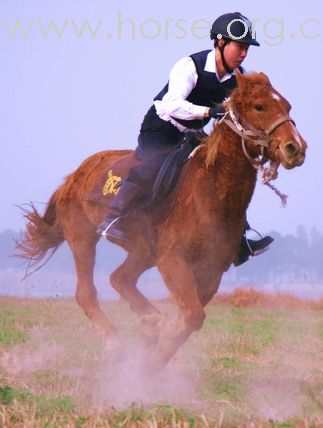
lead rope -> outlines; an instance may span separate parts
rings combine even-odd
[[[263,165],[259,165],[258,171],[259,170],[262,174],[262,183],[267,186],[281,199],[282,207],[285,208],[287,204],[288,195],[287,195],[283,193],[276,187],[272,184],[271,185],[270,181],[276,178],[266,178],[266,175],[268,171],[268,168],[264,168]]]
[[[287,204],[288,195],[285,194],[281,192],[272,184],[268,182],[266,183],[262,183],[264,184],[270,188],[272,190],[273,190],[276,195],[280,197],[282,203],[282,207],[285,208]]]
[[[252,158],[247,151],[245,144],[245,137],[240,134],[247,134],[246,130],[242,126],[238,121],[233,111],[231,109],[226,113],[229,113],[230,117],[236,128],[238,132],[235,132],[241,136],[242,147],[245,155],[250,162],[254,168],[262,174],[262,183],[267,186],[281,199],[282,207],[286,207],[287,203],[288,195],[283,193],[276,187],[269,182],[277,178],[277,169],[267,168],[264,167],[261,160]],[[261,153],[263,157],[264,148],[265,146],[261,145]],[[246,137],[255,144],[258,142]],[[226,115],[219,122],[225,121]],[[229,127],[234,130],[233,127]]]
[[[281,199],[282,207],[286,207],[287,203],[288,195],[287,195],[283,193],[276,187],[272,184],[269,182],[277,177],[277,171],[273,172],[270,168],[265,168],[259,159],[253,159],[248,153],[245,146],[245,141],[242,137],[242,145],[244,153],[254,168],[262,174],[262,184],[266,185],[267,186]],[[262,145],[261,150],[263,153],[263,147]]]

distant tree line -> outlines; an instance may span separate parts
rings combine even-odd
[[[308,233],[304,226],[298,226],[295,235],[291,234],[283,235],[274,231],[269,234],[275,239],[267,252],[261,255],[252,258],[249,262],[242,265],[236,269],[230,269],[231,276],[236,275],[236,279],[245,283],[248,279],[257,282],[274,282],[278,280],[281,282],[285,281],[302,282],[322,282],[323,278],[323,236],[316,228],[312,228]]]
[[[298,226],[295,234],[283,235],[274,231],[269,234],[275,239],[269,250],[261,256],[254,257],[248,262],[237,268],[231,268],[226,277],[233,282],[263,282],[287,281],[304,282],[323,282],[323,235],[314,227],[309,232],[302,226]],[[114,270],[121,262],[125,256],[125,252],[117,246],[101,241],[98,247],[97,254],[96,271],[108,274]],[[24,268],[20,259],[11,257],[15,250],[14,238],[18,237],[17,233],[10,229],[0,233],[0,270],[20,270]],[[65,273],[73,273],[74,267],[71,254],[66,244],[63,244],[50,261],[41,269],[47,271]]]

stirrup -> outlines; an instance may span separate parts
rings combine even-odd
[[[107,239],[108,235],[108,232],[111,226],[122,217],[120,216],[119,216],[114,219],[114,220],[110,222],[106,228],[100,233],[103,238]]]
[[[245,232],[247,235],[247,232],[252,231],[256,233],[259,237],[261,239],[263,239],[263,236],[260,232],[253,228],[249,225],[249,229],[248,227]]]

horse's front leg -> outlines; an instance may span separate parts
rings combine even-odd
[[[197,283],[189,265],[186,261],[183,256],[171,254],[169,256],[163,257],[162,261],[158,263],[158,267],[167,287],[175,299],[179,309],[179,314],[175,323],[169,323],[164,326],[163,332],[152,356],[152,369],[158,370],[167,364],[180,346],[186,341],[193,331],[198,330],[202,327],[205,317],[205,313],[200,301],[197,288]]]

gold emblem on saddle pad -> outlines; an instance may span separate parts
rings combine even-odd
[[[108,176],[102,189],[103,196],[104,195],[111,194],[111,193],[116,195],[118,193],[119,189],[118,183],[122,180],[122,178],[118,176],[113,175],[112,170],[109,170],[108,172]]]

